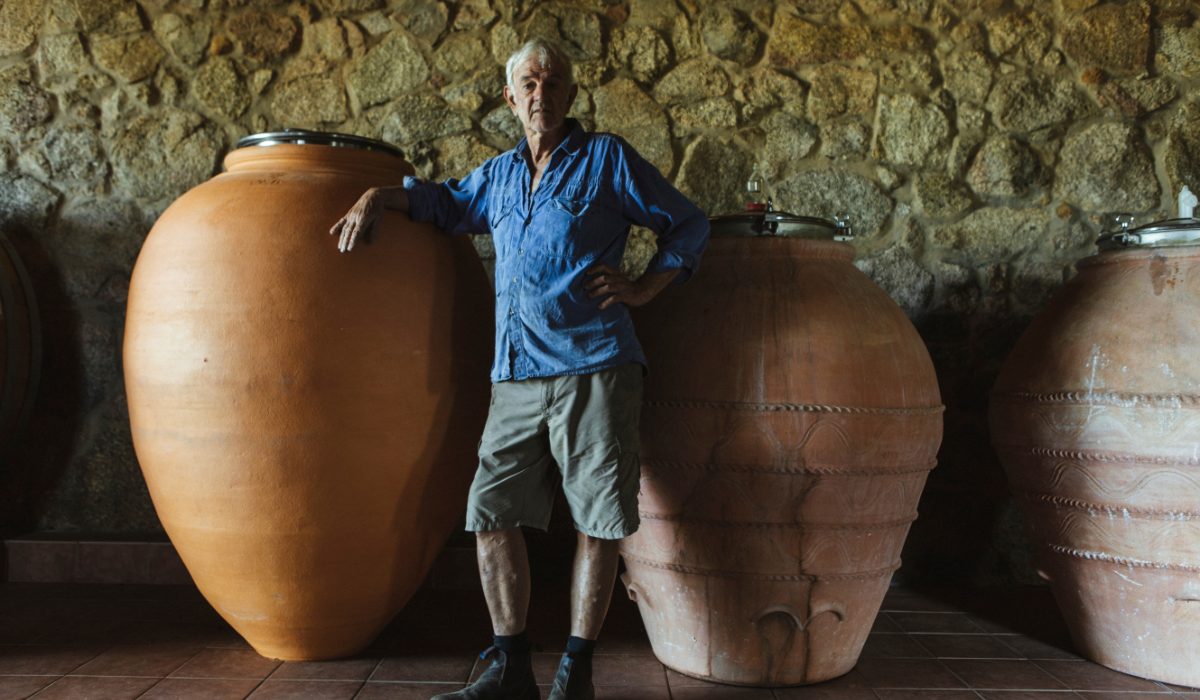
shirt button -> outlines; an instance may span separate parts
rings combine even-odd
[[[523,249],[519,249],[518,252],[518,254],[523,254]]]
[[[518,282],[518,278],[513,278],[513,283],[517,283]]]
[[[509,315],[511,316],[515,315],[515,311],[511,310],[510,309]]]

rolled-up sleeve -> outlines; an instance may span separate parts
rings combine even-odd
[[[488,164],[483,164],[462,181],[451,179],[443,183],[431,183],[409,176],[404,178],[403,184],[409,199],[410,218],[415,221],[432,223],[446,234],[464,233],[483,234],[490,233],[486,207],[489,172]]]
[[[699,261],[709,239],[709,223],[706,214],[680,192],[651,164],[626,143],[621,140],[617,158],[618,172],[623,173],[624,185],[621,190],[627,215],[637,224],[648,228],[658,234],[658,251],[651,259],[646,271],[656,273],[678,268],[681,272],[671,283],[676,284],[686,282],[699,267]]]

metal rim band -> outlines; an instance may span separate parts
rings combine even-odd
[[[645,559],[622,551],[621,555],[627,561],[652,568],[679,573],[730,579],[788,582],[805,581],[809,582],[847,580],[864,580],[892,575],[902,565],[899,561],[893,566],[871,571],[842,574],[764,574],[745,572],[736,572],[675,564]]]
[[[943,413],[945,409],[944,404],[931,407],[907,408],[865,407],[826,405],[777,403],[719,402],[682,399],[662,400],[645,400],[643,406],[651,408],[696,408],[726,410],[737,410],[763,412],[800,412],[842,414],[877,415],[926,416]]]
[[[665,460],[645,459],[641,464],[655,468],[680,469],[706,471],[715,471],[735,473],[766,473],[802,476],[808,475],[849,477],[870,476],[897,476],[927,472],[935,468],[937,463],[937,459],[931,459],[923,465],[902,466],[890,469],[859,470],[830,467],[799,466],[794,468],[762,467],[755,465],[734,465],[715,463],[691,462],[681,462]]]
[[[244,137],[237,142],[235,149],[251,147],[267,147],[277,145],[319,145],[361,149],[382,152],[401,158],[405,157],[401,149],[389,143],[356,135],[298,129],[288,129],[281,132],[266,132]]]

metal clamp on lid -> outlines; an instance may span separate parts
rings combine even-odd
[[[352,148],[384,152],[404,159],[404,151],[393,145],[385,142],[354,135],[331,132],[312,131],[301,129],[286,129],[281,132],[271,132],[256,134],[242,138],[236,143],[236,148],[256,146],[271,146],[284,144],[301,145],[319,145]]]
[[[854,235],[849,214],[844,212],[840,212],[834,215],[834,220],[838,228],[838,232],[834,237],[835,240],[844,241],[849,241],[853,239]]]
[[[1182,218],[1152,223],[1133,229],[1134,215],[1126,213],[1121,213],[1114,216],[1114,222],[1120,229],[1102,234],[1097,241],[1098,251],[1103,252],[1134,247],[1158,247],[1200,244],[1200,218]]]

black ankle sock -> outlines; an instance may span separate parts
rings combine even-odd
[[[531,644],[525,631],[512,635],[494,635],[493,640],[494,646],[508,655],[529,655],[531,648]]]
[[[588,659],[592,658],[596,645],[596,641],[582,638],[574,636],[570,636],[567,643],[566,651],[572,659]]]

